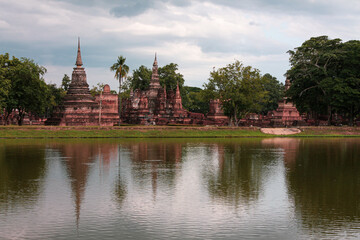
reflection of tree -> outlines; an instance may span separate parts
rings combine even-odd
[[[118,171],[117,178],[115,186],[114,194],[116,199],[120,206],[121,206],[127,194],[127,188],[126,183],[123,178],[122,180],[121,171],[121,153],[120,146],[117,146],[117,150],[118,158],[117,157],[118,163]]]
[[[277,156],[266,149],[261,149],[261,141],[244,141],[236,143],[216,144],[213,145],[211,155],[216,156],[217,153],[218,166],[212,169],[207,168],[208,171],[204,173],[209,190],[210,195],[214,198],[236,205],[240,202],[250,202],[258,199],[260,193],[264,182],[268,165],[271,165]]]
[[[287,178],[289,191],[294,201],[295,207],[301,215],[303,221],[309,228],[323,226],[330,226],[340,221],[350,222],[354,219],[360,219],[360,196],[359,192],[360,188],[360,162],[358,158],[360,155],[359,141],[347,139],[327,140],[321,141],[317,139],[304,141],[300,146],[299,152],[296,159],[296,164],[292,164],[286,163],[288,170]]]
[[[0,146],[0,207],[3,203],[7,204],[11,204],[7,207],[14,207],[15,204],[26,205],[33,204],[38,197],[41,186],[42,186],[46,168],[45,153],[43,146],[32,145],[28,145],[6,144]]]
[[[156,198],[158,183],[169,187],[169,189],[173,189],[172,187],[175,183],[175,175],[177,163],[181,163],[183,144],[178,142],[153,140],[143,140],[140,142],[133,142],[130,144],[122,144],[123,147],[127,148],[130,152],[130,157],[132,161],[132,175],[135,179],[134,183],[138,183],[144,189],[150,182],[153,193],[154,200]]]

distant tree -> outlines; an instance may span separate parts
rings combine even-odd
[[[245,117],[249,112],[260,112],[262,106],[267,97],[267,93],[264,88],[259,70],[255,69],[250,66],[244,66],[240,61],[235,61],[235,62],[217,70],[214,69],[210,74],[209,82],[204,84],[205,92],[203,92],[212,98],[218,98],[222,103],[225,115],[229,116],[233,123],[238,126],[241,118]]]
[[[43,78],[46,71],[44,67],[38,65],[32,60],[25,58],[18,59],[14,57],[9,61],[6,75],[11,82],[11,87],[8,96],[5,101],[5,119],[7,120],[9,114],[18,109],[18,124],[22,126],[23,119],[26,113],[30,113],[34,115],[43,115],[48,107],[49,101],[48,103],[49,90]]]
[[[287,77],[291,80],[292,84],[287,94],[296,105],[300,112],[312,112],[316,120],[319,114],[328,114],[330,123],[332,107],[332,102],[329,85],[332,89],[334,77],[338,76],[341,65],[339,63],[339,58],[341,50],[341,39],[330,39],[326,36],[322,36],[312,38],[306,41],[299,47],[289,51],[291,69],[287,71]]]
[[[149,88],[150,81],[152,73],[151,69],[148,68],[143,65],[142,65],[137,69],[133,70],[133,75],[128,77],[128,81],[130,82],[130,86],[128,86],[132,89],[136,89],[145,90]]]
[[[185,81],[182,74],[178,73],[178,65],[174,63],[171,63],[158,68],[159,78],[161,86],[165,86],[167,90],[175,90],[178,82],[181,92]],[[152,70],[142,65],[137,69],[133,70],[133,75],[128,78],[130,88],[135,89],[145,90],[149,88],[152,74]]]
[[[0,113],[3,113],[3,110],[6,106],[6,99],[8,98],[9,92],[11,88],[11,81],[9,78],[9,68],[11,64],[11,60],[9,58],[9,54],[7,53],[3,55],[0,55]]]
[[[277,78],[268,73],[267,73],[261,77],[265,92],[266,90],[267,92],[267,99],[260,105],[262,105],[261,109],[261,113],[265,115],[270,111],[276,110],[278,107],[278,102],[283,98],[284,94],[284,85],[277,80]]]
[[[105,85],[104,83],[97,83],[97,84],[95,87],[94,84],[90,90],[90,94],[94,97],[97,95],[98,95],[102,92]]]
[[[64,74],[64,76],[62,80],[61,88],[66,92],[68,89],[71,82],[71,81],[70,77],[66,74]]]
[[[209,110],[209,102],[204,98],[202,93],[202,89],[197,87],[183,86],[183,91],[181,92],[182,100],[183,107],[188,110],[192,112],[207,114]]]
[[[181,90],[183,86],[185,81],[182,74],[178,73],[178,65],[174,63],[171,63],[159,68],[158,71],[159,75],[160,83],[163,87],[166,86],[166,89],[175,90],[177,85],[178,83],[179,85],[180,90]]]
[[[353,40],[343,43],[339,55],[340,69],[338,75],[328,79],[332,81],[327,81],[327,88],[331,97],[331,106],[339,113],[343,115],[348,116],[349,120],[349,125],[353,125],[353,121],[355,116],[360,113],[360,41]]]
[[[47,96],[47,104],[46,117],[47,117],[51,116],[55,108],[63,103],[64,98],[66,94],[66,91],[61,87],[57,88],[56,84],[47,84],[48,90],[49,90],[49,94]]]
[[[126,58],[122,57],[124,56],[119,56],[116,63],[113,64],[110,68],[111,71],[115,71],[115,78],[117,78],[119,82],[119,95],[121,95],[121,83],[124,77],[125,79],[129,71],[129,67],[125,64]],[[121,122],[121,96],[119,99],[119,126]]]

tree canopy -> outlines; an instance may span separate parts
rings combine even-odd
[[[2,103],[5,108],[5,119],[16,109],[18,112],[18,124],[21,125],[25,113],[29,113],[36,115],[45,114],[48,107],[53,101],[48,87],[43,78],[43,76],[46,72],[45,68],[37,64],[32,60],[25,58],[17,59],[19,58],[13,57],[10,61],[8,53],[4,55],[0,55],[2,69],[0,78],[2,83],[1,85],[6,85],[5,89],[1,86],[2,90],[0,91],[2,95],[8,94]]]
[[[214,70],[210,73],[210,77],[208,82],[204,84],[204,90],[207,98],[220,99],[224,112],[233,122],[237,127],[241,119],[251,112],[259,112],[267,98],[267,92],[264,87],[263,80],[258,69],[253,68],[250,66],[246,66],[237,60],[233,63],[229,64],[225,67]]]
[[[359,41],[351,41],[344,43],[339,39],[330,39],[326,36],[314,37],[306,41],[299,47],[289,51],[291,68],[287,71],[287,75],[292,84],[287,94],[296,105],[300,112],[306,112],[311,113],[316,120],[319,114],[326,114],[330,124],[332,113],[336,112],[341,113],[349,117],[350,125],[352,123],[354,116],[359,110],[360,82],[360,75],[359,71],[360,65],[360,45]]]
[[[178,73],[178,65],[174,63],[171,63],[159,68],[158,69],[160,85],[163,87],[166,87],[166,89],[175,90],[178,83],[181,91],[185,81],[182,74]],[[127,80],[128,80],[129,84],[128,84],[132,89],[136,89],[145,90],[149,88],[152,74],[152,70],[143,65],[141,65],[138,69],[134,69],[132,76],[129,76]]]

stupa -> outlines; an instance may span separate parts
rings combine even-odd
[[[53,116],[46,121],[45,125],[75,126],[100,125],[108,125],[112,126],[117,123],[119,118],[117,109],[118,99],[117,94],[111,94],[109,85],[105,85],[104,92],[101,96],[93,97],[90,93],[86,75],[81,56],[80,43],[80,39],[78,39],[78,46],[76,62],[76,67],[73,69],[71,83],[69,84],[69,88],[63,102],[63,105],[55,110]]]
[[[293,103],[288,101],[287,97],[283,97],[283,99],[278,102],[278,107],[276,111],[269,112],[269,113],[271,120],[271,125],[274,126],[289,126],[298,125],[303,122],[303,118],[300,115],[297,109]],[[291,84],[289,79],[288,78],[285,82],[285,92],[290,88]]]

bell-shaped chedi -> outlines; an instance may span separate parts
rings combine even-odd
[[[68,90],[66,95],[64,99],[64,105],[67,106],[76,105],[77,108],[85,107],[94,107],[98,105],[95,101],[95,99],[90,93],[85,70],[82,66],[83,65],[81,56],[80,43],[80,39],[78,39],[78,48],[76,62],[76,67],[73,69],[71,82]]]
[[[293,103],[288,101],[286,96],[280,101],[278,103],[278,107],[276,111],[270,112],[269,113],[269,114],[271,118],[271,125],[276,126],[289,126],[301,124],[303,120],[294,104]],[[285,82],[285,92],[290,88],[291,84],[289,79],[288,78]]]
[[[78,39],[78,46],[76,62],[76,67],[73,69],[71,82],[68,90],[63,102],[63,105],[56,109],[51,117],[44,123],[47,125],[74,126],[103,125],[112,126],[117,123],[119,118],[117,106],[118,102],[118,98],[117,94],[112,94],[108,85],[105,84],[104,93],[99,96],[93,97],[90,93],[85,70],[82,66],[83,64],[81,56],[80,43],[80,39]]]

